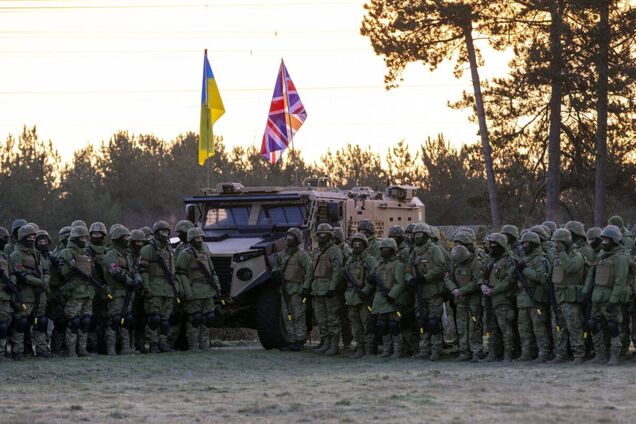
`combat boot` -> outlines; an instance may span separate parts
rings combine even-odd
[[[159,348],[159,347],[158,343],[150,343],[149,352],[150,353],[156,354],[161,353],[161,350]]]
[[[497,359],[494,349],[490,349],[486,357],[482,359],[482,362],[495,362]]]
[[[109,332],[106,336],[106,343],[107,355],[110,356],[116,356],[116,335]]]
[[[365,356],[365,349],[363,345],[357,345],[356,348],[349,356],[350,359],[359,359]]]
[[[441,357],[440,352],[436,351],[432,351],[430,357],[430,361],[435,361],[433,362],[439,361]]]
[[[417,354],[413,355],[413,358],[418,359],[425,359],[423,360],[429,359],[430,355],[429,353],[424,350],[421,349]]]
[[[159,346],[159,350],[163,353],[169,353],[174,351],[172,347],[166,342],[168,341],[160,341]]]
[[[546,353],[544,352],[540,352],[536,359],[533,362],[533,363],[538,364],[542,364],[546,362],[548,358]]]
[[[620,361],[620,352],[611,352],[609,361],[606,364],[612,366],[619,365]]]
[[[330,349],[331,345],[331,338],[329,337],[324,337],[323,344],[320,348],[315,350],[316,353],[324,353],[328,351]]]
[[[512,362],[512,353],[510,349],[504,349],[504,353],[503,362],[509,363]]]
[[[393,344],[393,353],[391,357],[393,359],[399,359],[401,356],[402,352],[401,351],[402,346],[401,337],[402,336],[398,335],[396,336],[392,336]]]
[[[572,362],[572,365],[582,365],[584,362],[583,358],[579,357],[575,358],[574,359]]]
[[[514,361],[521,362],[525,362],[532,361],[532,357],[530,352],[528,351],[522,351],[522,354]]]
[[[471,359],[471,355],[467,353],[460,353],[455,359],[456,362],[461,362],[468,361]]]
[[[607,357],[606,359],[605,355],[599,354],[597,353],[589,362],[589,363],[594,364],[605,364],[607,361]]]
[[[341,336],[337,335],[331,338],[331,344],[329,350],[325,351],[325,355],[329,356],[333,356],[338,354],[339,352],[339,341],[340,337]]]
[[[392,353],[391,348],[392,337],[390,335],[386,335],[382,337],[383,351],[381,355],[379,356],[382,358],[386,358],[390,357]]]
[[[567,362],[567,359],[557,356],[550,361],[548,363],[552,365],[561,364]],[[581,358],[577,358],[580,359],[582,362],[582,359]]]
[[[326,337],[321,337],[319,345],[313,348],[312,351],[317,353],[321,353],[319,352],[325,345],[326,341]]]

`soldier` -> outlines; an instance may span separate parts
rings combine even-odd
[[[53,328],[51,336],[51,352],[55,354],[61,353],[63,349],[66,330],[66,319],[64,313],[64,300],[60,293],[60,289],[64,282],[61,275],[58,260],[60,253],[66,246],[71,230],[70,226],[61,228],[58,234],[59,241],[56,247],[48,255],[44,255],[48,262],[50,274],[50,292],[48,295],[47,314],[49,318],[53,323]]]
[[[380,260],[380,255],[379,244],[380,242],[376,236],[375,224],[371,220],[363,219],[358,223],[357,227],[357,231],[360,232],[366,236],[368,241],[368,246],[367,250],[369,254],[375,258],[376,260]]]
[[[558,228],[558,226],[555,222],[550,220],[547,220],[540,224],[548,229],[549,234],[550,238]]]
[[[586,233],[587,238],[589,246],[592,248],[594,262],[601,253],[602,237],[601,239],[602,229],[598,227],[593,227],[588,229]]]
[[[184,290],[185,295],[184,310],[187,316],[186,331],[188,350],[196,352],[201,351],[207,352],[210,350],[209,329],[213,327],[215,315],[214,310],[214,298],[220,290],[219,279],[215,272],[209,252],[203,248],[203,240],[204,234],[202,228],[194,227],[187,231],[187,248],[181,250],[176,263],[177,275]]]
[[[619,358],[622,346],[620,334],[621,330],[622,316],[621,304],[625,302],[629,293],[627,288],[629,268],[629,258],[622,244],[622,234],[619,229],[613,226],[609,226],[604,228],[601,234],[602,242],[602,252],[597,258],[595,265],[595,272],[588,275],[583,294],[591,294],[591,315],[588,321],[588,326],[593,336],[594,347],[596,355],[592,362],[597,363],[604,363],[607,359],[606,355],[605,336],[608,333],[610,340],[610,354],[609,365],[615,365],[619,364]]]
[[[336,295],[337,287],[341,277],[341,268],[343,261],[341,250],[333,244],[333,227],[329,224],[323,223],[318,225],[316,232],[319,247],[313,253],[311,278],[307,279],[303,291],[303,297],[312,296],[312,304],[320,331],[321,345],[314,351],[331,355],[335,355],[339,352],[340,326],[339,308],[341,303]]]
[[[23,219],[15,219],[11,226],[11,238],[9,242],[5,245],[4,250],[5,256],[8,258],[11,254],[13,252],[14,248],[17,243],[18,231],[22,226],[27,225],[27,221]]]
[[[135,263],[129,251],[129,240],[130,234],[127,228],[121,225],[113,228],[109,235],[114,247],[104,256],[103,262],[108,290],[112,298],[107,304],[105,320],[106,325],[105,334],[106,350],[108,355],[116,355],[117,342],[120,341],[120,354],[124,355],[136,352],[131,348],[130,332],[134,327],[134,318],[132,314],[132,299],[135,291],[141,283],[141,277],[136,268]]]
[[[139,286],[135,294],[133,301],[132,313],[133,313],[135,327],[133,332],[134,346],[138,352],[145,352],[145,331],[146,319],[143,300],[143,287]],[[130,232],[130,252],[136,268],[138,269],[141,248],[142,249],[148,242],[142,230],[134,230]]]
[[[410,223],[406,226],[405,231],[405,241],[409,247],[409,251],[414,246],[414,242],[413,231],[416,225],[415,223]]]
[[[442,251],[432,240],[433,232],[427,224],[419,224],[414,228],[415,245],[410,257],[408,266],[409,284],[415,286],[418,317],[421,322],[426,321],[426,332],[420,342],[420,351],[415,357],[435,361],[439,360],[443,346],[442,334],[443,294],[444,287],[443,276],[446,265]]]
[[[582,256],[574,246],[571,234],[567,229],[556,229],[552,236],[557,252],[555,263],[551,278],[555,288],[555,294],[558,305],[558,316],[553,316],[552,323],[558,323],[561,331],[554,331],[555,337],[555,357],[551,363],[557,364],[567,361],[569,347],[574,357],[574,364],[582,364],[585,354],[585,347],[583,337],[583,326],[582,319],[583,315],[581,304],[583,297],[582,291],[584,282],[584,261]]]
[[[48,318],[46,316],[46,293],[49,289],[49,270],[46,262],[35,248],[36,230],[28,224],[21,227],[18,231],[17,243],[9,259],[10,266],[13,277],[17,283],[21,305],[14,312],[14,331],[12,337],[12,348],[15,360],[21,360],[24,353],[25,333],[30,333],[33,327],[31,338],[36,351],[36,355],[45,358],[50,357],[47,335]]]
[[[396,256],[398,248],[394,239],[386,238],[380,244],[381,259],[374,272],[369,278],[369,283],[376,288],[372,306],[372,314],[377,316],[377,325],[382,335],[383,345],[383,352],[381,356],[385,358],[391,356],[395,359],[399,358],[401,341],[400,312],[404,305],[406,294],[405,287],[406,267]]]
[[[505,235],[508,241],[508,248],[510,252],[512,257],[516,260],[522,257],[523,253],[521,243],[519,243],[520,234],[518,228],[514,225],[509,224],[502,226],[501,233]]]
[[[3,249],[9,241],[9,233],[4,227],[0,227],[0,283],[2,287],[0,290],[0,362],[5,360],[7,353],[7,343],[9,335],[9,331],[12,321],[13,309],[11,305],[12,301],[11,288],[7,286],[7,280],[12,288],[14,284],[10,279],[9,263]]]
[[[450,270],[445,279],[446,286],[453,296],[456,307],[456,315],[458,338],[458,347],[459,355],[456,360],[461,361],[471,360],[478,363],[483,345],[483,326],[482,322],[483,316],[480,287],[483,265],[478,256],[462,245],[457,245],[450,251],[451,259]]]
[[[410,253],[410,248],[406,240],[406,235],[404,229],[398,225],[393,225],[389,230],[388,236],[396,241],[398,248],[398,252],[397,257],[404,263],[407,265]]]
[[[417,319],[415,313],[415,287],[407,284],[406,290],[405,303],[400,321],[402,339],[400,356],[402,357],[415,355],[419,350],[419,337],[417,325]],[[400,225],[394,225],[389,230],[389,237],[395,240],[398,247],[398,251],[397,255],[399,260],[406,265],[408,264],[411,249],[406,240],[406,234]]]
[[[591,265],[594,261],[594,252],[587,242],[586,234],[584,226],[581,222],[575,221],[570,221],[565,224],[565,228],[570,232],[572,240],[571,248],[579,252],[583,259],[585,264]],[[583,279],[586,278],[584,274]]]
[[[89,229],[89,235],[90,239],[87,248],[87,253],[91,256],[93,265],[93,272],[91,275],[102,285],[106,283],[105,277],[106,273],[103,264],[103,259],[106,253],[107,243],[107,230],[105,224],[101,222],[93,222]],[[92,319],[88,336],[88,350],[94,352],[102,351],[104,347],[101,341],[105,340],[106,318],[107,301],[105,292],[99,292],[94,295],[93,302]]]
[[[541,225],[536,225],[530,228],[530,232],[534,232],[538,235],[541,242],[541,248],[551,268],[553,266],[556,255],[556,250],[550,239],[551,235],[549,228],[545,226]]]
[[[340,227],[334,227],[334,243],[342,250],[343,256],[345,260],[352,255],[352,250],[350,246],[346,243],[344,233]]]
[[[550,350],[550,341],[548,333],[548,324],[546,317],[549,312],[548,303],[548,291],[546,285],[549,269],[540,246],[541,242],[539,237],[535,232],[525,232],[521,239],[523,254],[521,262],[516,264],[516,276],[518,287],[516,301],[518,312],[518,328],[521,344],[521,356],[518,361],[528,361],[532,359],[532,346],[535,339],[538,347],[538,355],[534,363],[546,363]]]
[[[177,234],[180,241],[178,245],[175,248],[175,257],[179,258],[178,257],[180,253],[188,247],[187,234],[190,229],[194,227],[194,225],[191,221],[187,220],[180,220],[175,226],[175,231]]]
[[[83,220],[75,220],[71,223],[71,227],[73,228],[77,226],[81,226],[87,229],[88,231],[88,227],[85,221]]]
[[[365,347],[367,336],[366,328],[369,317],[370,301],[373,288],[366,283],[369,276],[375,268],[376,264],[375,258],[368,254],[366,250],[368,241],[365,235],[358,232],[353,235],[351,240],[352,246],[352,255],[345,265],[343,274],[347,287],[345,293],[345,301],[350,322],[352,326],[353,334],[356,345],[356,349],[349,357],[353,359],[359,359],[367,353]],[[373,335],[371,335],[368,343],[373,343]]]
[[[154,237],[153,229],[148,226],[144,226],[139,229],[144,233],[146,241],[150,242]]]
[[[166,221],[158,221],[153,226],[153,238],[150,243],[141,249],[139,267],[143,282],[144,302],[144,307],[146,315],[146,325],[145,338],[149,345],[149,353],[170,352],[174,350],[167,344],[167,336],[170,325],[169,320],[172,313],[173,303],[178,294],[174,279],[175,265],[174,251],[168,242],[170,227]]]
[[[344,291],[344,286],[339,284],[337,295],[341,302],[339,309],[340,313],[341,331],[341,336],[343,344],[343,351],[349,351],[351,348],[351,344],[353,337],[351,324],[348,318],[347,309],[345,306]],[[334,227],[334,244],[341,249],[343,257],[343,264],[349,259],[352,253],[351,247],[346,243],[344,233],[340,227]]]
[[[512,354],[514,346],[514,322],[515,318],[514,301],[514,294],[516,290],[516,284],[515,267],[508,251],[507,240],[502,233],[492,233],[484,239],[488,244],[490,259],[481,287],[482,294],[487,297],[485,301],[485,313],[487,317],[492,312],[492,317],[487,323],[491,328],[488,344],[489,348],[485,362],[491,362],[496,360],[496,346],[503,341],[504,353],[504,361],[509,363],[512,359]]]
[[[631,256],[635,253],[633,252],[634,246],[634,240],[633,235],[625,226],[622,217],[616,215],[611,217],[608,221],[608,225],[613,225],[617,227],[621,231],[623,238],[622,244]]]
[[[287,333],[290,339],[289,350],[296,351],[301,351],[307,339],[306,314],[306,307],[302,300],[301,292],[303,287],[311,285],[311,266],[309,254],[301,247],[303,240],[303,234],[299,229],[294,227],[289,229],[286,234],[286,250],[281,254],[277,267],[285,285],[286,295],[283,300],[284,315],[291,319],[285,320]]]
[[[170,347],[174,348],[181,333],[182,321],[185,321],[187,317],[187,313],[184,309],[185,303],[180,304],[176,302],[176,298],[173,304],[172,311],[169,321],[170,327],[168,331],[167,342]],[[187,239],[187,234],[189,230],[195,226],[190,220],[182,220],[177,223],[175,227],[175,231],[178,235],[180,241],[176,247],[174,247],[174,258],[177,259],[182,251],[189,247]],[[207,247],[203,242],[202,249],[207,252]]]

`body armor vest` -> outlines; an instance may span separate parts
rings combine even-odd
[[[299,264],[300,251],[296,250],[295,252],[290,255],[287,259],[285,264],[283,264],[284,268],[284,280],[287,282],[300,283],[304,281],[303,271]]]
[[[457,266],[454,271],[454,277],[459,287],[461,288],[467,285],[471,280],[471,271],[470,266]]]
[[[201,266],[205,267],[210,275],[211,274],[208,263],[208,257],[202,252],[198,252],[194,249],[189,249],[189,253],[193,256],[194,260],[188,269],[187,272],[188,279],[191,281],[200,280],[205,280],[209,277],[201,270]]]
[[[175,263],[173,259],[173,256],[167,247],[159,250],[158,246],[154,246],[155,256],[160,256],[164,261],[168,269],[173,276],[175,272]],[[159,263],[159,259],[156,257],[150,261],[149,268],[149,275],[152,277],[165,277],[164,271]]]
[[[319,255],[317,264],[315,264],[314,278],[327,278],[327,279],[331,278],[332,269],[332,265],[329,256],[329,248]]]

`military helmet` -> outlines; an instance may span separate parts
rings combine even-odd
[[[144,241],[146,240],[144,232],[138,229],[137,229],[130,232],[130,241]]]
[[[520,235],[519,230],[517,226],[511,224],[507,224],[502,227],[501,232],[503,234],[508,235],[515,238],[515,239],[519,239]]]
[[[8,238],[10,235],[6,228],[1,226],[0,227],[0,239]]]
[[[617,215],[613,215],[608,221],[608,225],[613,225],[621,229],[624,227],[624,223],[623,218]]]
[[[539,235],[535,232],[531,231],[527,231],[529,232],[524,233],[521,238],[521,242],[530,242],[539,245],[541,244],[541,239]]]
[[[438,240],[440,240],[440,232],[438,228],[434,226],[430,225],[428,225],[429,231],[429,236],[437,241]]]
[[[602,238],[608,238],[612,240],[615,244],[619,244],[621,242],[623,237],[622,233],[618,227],[614,225],[608,225],[602,230],[601,235]]]
[[[357,232],[352,236],[351,241],[353,244],[353,241],[358,240],[362,241],[365,245],[366,246],[368,246],[368,238],[364,234],[360,232]]]
[[[584,224],[578,221],[570,221],[565,224],[565,229],[567,229],[571,234],[572,235],[577,235],[584,238],[586,237],[586,233],[584,228]]]
[[[425,223],[419,223],[417,224],[416,224],[413,230],[413,233],[423,233],[428,235],[429,233],[428,225]]]
[[[292,227],[287,230],[286,234],[291,235],[295,238],[298,244],[302,243],[303,239],[303,235],[302,231],[298,228],[296,227]]]
[[[495,243],[506,249],[508,245],[508,243],[507,239],[505,235],[501,233],[491,233],[486,237],[486,241],[490,242]]]
[[[69,226],[65,226],[60,229],[58,233],[58,236],[61,241],[68,239],[71,231],[71,227]]]
[[[108,231],[109,236],[110,235],[116,227],[120,227],[124,225],[121,224],[119,223],[115,223],[111,225]]]
[[[171,229],[170,225],[165,221],[161,220],[154,223],[152,230],[153,233],[157,233],[157,232],[162,230],[166,230],[170,231]]]
[[[566,229],[558,228],[560,229],[555,230],[552,236],[552,241],[557,242],[559,241],[564,243],[569,244],[572,242],[572,236],[570,231]]]
[[[36,235],[37,234],[37,230],[32,226],[28,224],[26,224],[18,229],[18,234],[17,236],[18,240],[22,240],[27,237],[32,235]]]
[[[410,223],[406,226],[405,231],[405,233],[408,234],[412,234],[414,229],[416,225],[415,223]]]
[[[86,228],[88,228],[86,222],[83,220],[76,220],[72,222],[71,227],[82,226]]]
[[[463,245],[467,245],[474,244],[475,242],[474,235],[467,231],[463,230],[464,231],[459,231],[455,233],[452,240],[454,243],[458,243]]]
[[[89,233],[95,232],[99,232],[103,234],[105,236],[107,236],[107,230],[105,224],[101,222],[96,222],[92,223],[89,229]]]
[[[390,227],[388,235],[390,237],[396,237],[405,238],[406,233],[405,232],[403,228],[399,225],[395,225],[391,227]]]
[[[175,226],[175,232],[179,233],[183,232],[187,233],[190,229],[194,227],[194,225],[191,221],[187,220],[180,220]]]
[[[51,239],[49,234],[47,231],[43,230],[38,230],[36,233],[36,240],[44,237],[48,239],[49,243],[51,243]]]
[[[125,236],[130,236],[130,233],[128,229],[122,225],[119,225],[112,229],[110,233],[110,237],[112,240],[116,240],[121,238]]]
[[[547,220],[540,225],[542,225],[548,228],[551,234],[558,228],[558,226],[555,222],[550,220]]]
[[[316,234],[322,234],[322,233],[326,234],[333,235],[333,228],[330,224],[326,223],[322,223],[318,225],[316,232]]]
[[[357,231],[361,232],[362,231],[367,231],[371,233],[375,233],[375,225],[371,220],[367,219],[363,219],[358,223],[357,227]]]
[[[334,227],[333,229],[333,233],[334,239],[340,242],[344,242],[345,239],[344,234],[341,228],[339,227]]]
[[[542,241],[545,241],[549,239],[548,229],[545,227],[541,225],[536,225],[530,228],[530,232],[536,233]]]
[[[31,225],[36,231],[36,232],[40,230],[39,226],[36,223],[30,222],[28,223],[27,224],[27,225]]]
[[[11,234],[15,234],[22,226],[27,225],[27,221],[24,219],[17,219],[15,220],[14,220],[11,226]]]
[[[387,248],[391,248],[395,252],[397,252],[398,248],[397,244],[395,240],[391,238],[384,238],[380,243],[380,249]]]
[[[598,239],[601,237],[602,229],[598,227],[592,227],[587,230],[586,235],[587,238],[589,242],[589,240]]]
[[[456,245],[458,246],[453,247],[450,253],[451,260],[455,263],[462,263],[469,259],[471,255],[467,248],[465,246],[461,245]]]
[[[144,226],[139,229],[144,233],[145,238],[146,237],[153,234],[153,231],[151,227],[148,226]]]
[[[69,237],[70,238],[72,239],[82,237],[88,237],[89,235],[88,229],[86,227],[79,225],[81,226],[78,226],[72,227]]]
[[[191,227],[187,232],[187,241],[190,242],[197,237],[203,237],[204,235],[202,228],[198,227]]]

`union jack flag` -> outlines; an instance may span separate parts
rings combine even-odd
[[[307,114],[283,61],[281,59],[281,64],[279,69],[277,78],[261,148],[261,155],[267,159],[273,164],[277,162],[286,148],[293,142],[293,137],[305,121]]]

